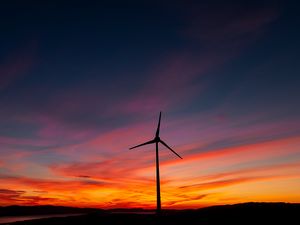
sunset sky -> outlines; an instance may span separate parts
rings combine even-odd
[[[299,6],[296,1],[214,1],[175,1],[99,1],[93,4],[86,1],[39,1],[8,1],[0,4],[0,205],[42,205],[46,204],[85,207],[115,208],[126,207],[154,208],[156,204],[155,183],[155,150],[153,145],[129,151],[129,147],[154,138],[159,111],[162,111],[161,136],[184,160],[179,159],[162,146],[160,147],[162,208],[197,208],[211,205],[228,204],[253,201],[276,202],[300,202],[300,31]]]

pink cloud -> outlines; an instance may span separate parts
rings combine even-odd
[[[180,51],[166,57],[164,61],[158,62],[156,67],[150,70],[148,77],[144,82],[143,86],[135,90],[135,94],[130,97],[117,106],[119,111],[123,113],[146,113],[150,111],[153,112],[165,111],[176,108],[176,105],[186,104],[194,99],[195,94],[198,94],[206,88],[206,84],[197,82],[197,78],[207,75],[207,73],[223,65],[228,56],[210,55],[204,55],[196,57],[184,51]]]
[[[64,137],[66,141],[67,140],[76,140],[76,141],[80,140],[84,140],[94,133],[88,129],[84,129],[80,130],[74,129],[67,127],[63,124],[49,116],[43,116],[41,115],[34,119],[40,126],[41,127],[37,133],[38,136],[43,139],[50,140],[54,140],[58,138],[59,137]]]
[[[0,144],[5,145],[18,145],[20,146],[24,145],[39,146],[44,146],[50,144],[50,142],[46,140],[37,139],[21,138],[17,138],[4,136],[0,136]]]
[[[201,116],[202,120],[197,123],[194,122],[196,118],[190,117],[188,119],[176,120],[164,120],[164,126],[168,132],[162,131],[162,138],[166,141],[179,153],[183,156],[184,162],[209,157],[224,157],[227,159],[222,161],[226,163],[231,162],[230,157],[235,154],[234,159],[238,156],[243,160],[254,160],[256,159],[284,154],[273,142],[283,145],[288,144],[285,139],[297,142],[296,136],[288,132],[295,130],[297,132],[298,123],[295,121],[269,122],[239,126],[241,122],[248,119],[242,118],[238,119],[229,123],[225,123],[212,122],[214,116]],[[85,169],[81,168],[77,170],[71,166],[69,171],[85,171],[83,175],[89,175],[99,177],[98,173],[110,175],[109,169],[113,167],[125,169],[124,171],[130,170],[134,171],[136,167],[144,168],[153,165],[153,146],[149,146],[135,151],[129,151],[128,148],[133,145],[146,141],[152,138],[154,134],[156,124],[151,121],[144,123],[132,124],[132,126],[125,126],[97,136],[85,142],[77,144],[54,149],[50,151],[55,151],[65,157],[70,157],[77,155],[78,159],[74,158],[76,164],[81,165],[92,164]],[[169,151],[161,147],[160,156],[161,154],[163,164],[173,163],[182,163],[181,161],[177,161]],[[111,169],[112,175],[121,173],[121,171]],[[286,154],[291,154],[294,150],[292,149]],[[133,158],[139,159],[133,162]],[[78,162],[79,158],[83,164]],[[255,154],[255,152],[260,152],[260,154]],[[67,172],[68,165],[65,169]]]
[[[271,160],[277,157],[282,157],[294,154],[299,153],[299,149],[296,146],[300,143],[300,139],[299,135],[294,137],[291,137],[258,143],[242,145],[231,147],[217,149],[213,151],[204,152],[196,154],[192,154],[184,158],[184,164],[195,163],[200,164],[205,162],[206,167],[212,168],[215,166],[225,166],[233,165],[237,163],[239,164],[249,162],[253,162],[263,160]],[[161,165],[165,166],[174,165],[182,163],[181,161],[171,160],[170,161],[166,161]]]

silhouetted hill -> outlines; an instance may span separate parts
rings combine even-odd
[[[56,206],[47,205],[43,206],[9,206],[1,207],[0,205],[0,216],[15,216],[36,215],[55,214],[59,214],[84,213],[90,213],[98,211],[103,211],[103,210],[91,208],[80,208],[72,207]]]
[[[194,210],[177,210],[173,211],[169,210],[163,212],[161,216],[145,214],[126,214],[122,213],[118,214],[107,211],[103,213],[101,211],[78,216],[59,218],[52,218],[28,221],[24,222],[17,222],[13,224],[26,225],[36,225],[40,224],[47,225],[77,225],[81,224],[90,225],[96,224],[133,225],[154,225],[161,224],[166,225],[170,224],[175,225],[185,224],[183,225],[221,225],[225,224],[236,225],[245,225],[274,224],[282,224],[286,225],[291,224],[299,224],[300,204],[276,203],[245,203],[243,204],[216,206]]]

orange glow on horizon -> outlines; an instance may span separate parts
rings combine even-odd
[[[182,160],[173,160],[162,161],[161,170],[162,207],[167,208],[197,208],[211,205],[235,203],[250,201],[277,201],[300,202],[300,196],[298,191],[300,186],[300,159],[294,156],[300,156],[299,146],[300,137],[292,137],[283,139],[211,151],[187,156]],[[36,178],[12,176],[1,176],[0,193],[1,197],[0,205],[10,205],[14,204],[29,205],[44,205],[44,204],[107,208],[132,207],[155,208],[156,201],[155,188],[154,165],[139,168],[140,164],[135,165],[130,152],[122,156],[123,161],[114,159],[97,163],[74,164],[52,167],[52,173],[59,175],[60,179],[46,178]],[[122,170],[115,168],[120,162]]]

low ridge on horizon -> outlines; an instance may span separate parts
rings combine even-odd
[[[53,205],[9,205],[5,206],[0,206],[0,210],[6,208],[34,208],[42,208],[40,209],[46,208],[44,209],[50,208],[48,209],[55,208],[69,209],[88,210],[102,210],[106,211],[123,210],[139,210],[150,211],[154,211],[157,209],[153,208],[100,208],[80,207],[69,206]],[[281,202],[243,202],[241,203],[228,204],[222,205],[217,205],[219,204],[214,205],[206,206],[198,208],[180,208],[182,209],[174,208],[164,208],[163,211],[167,211],[172,210],[176,211],[195,210],[216,207],[236,206],[243,205],[290,205],[288,204],[295,205],[300,205],[300,201],[299,203]]]
[[[62,217],[44,218],[38,218],[24,221],[14,222],[12,221],[8,224],[33,225],[41,224],[46,225],[54,225],[59,224],[63,225],[80,224],[87,224],[110,223],[118,225],[125,224],[138,224],[142,223],[147,225],[158,224],[167,224],[169,223],[177,225],[185,224],[187,221],[191,224],[207,224],[216,225],[221,223],[226,224],[266,224],[275,223],[294,224],[298,217],[300,208],[300,204],[290,203],[255,203],[244,203],[231,205],[215,206],[194,210],[171,210],[167,211],[163,210],[160,214],[149,214],[146,212],[141,212],[129,213],[109,211],[104,210],[100,211],[91,211],[84,213],[71,215],[71,214]]]

